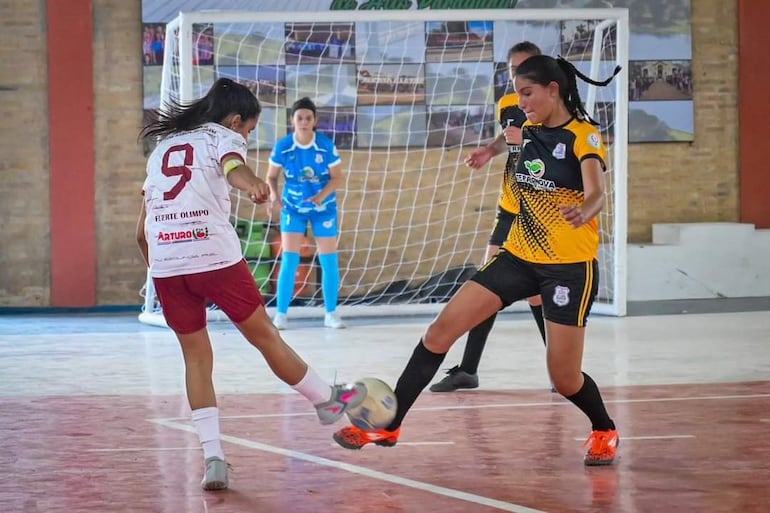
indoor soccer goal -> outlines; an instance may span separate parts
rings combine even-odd
[[[340,225],[339,250],[341,273],[340,311],[344,316],[433,313],[481,263],[494,220],[505,156],[498,157],[482,170],[471,170],[462,163],[468,153],[497,136],[495,101],[512,89],[507,73],[507,51],[523,39],[536,43],[545,54],[564,56],[593,79],[607,78],[618,64],[628,69],[628,13],[626,9],[509,9],[501,10],[438,10],[286,12],[184,12],[168,24],[160,96],[162,105],[170,99],[186,102],[203,95],[218,77],[230,77],[252,89],[264,109],[250,144],[250,164],[265,178],[269,153],[276,141],[289,133],[289,106],[306,95],[318,104],[318,130],[334,138],[342,157],[346,183],[338,193]],[[599,124],[608,148],[607,203],[601,215],[600,287],[594,313],[624,316],[626,309],[626,210],[627,74],[624,70],[608,87],[581,86],[582,99]],[[233,223],[241,236],[244,254],[265,297],[271,299],[280,262],[279,214],[233,193]],[[310,233],[297,279],[291,317],[322,313],[319,271]],[[162,311],[148,277],[141,321],[163,326]],[[224,317],[212,307],[210,320]]]

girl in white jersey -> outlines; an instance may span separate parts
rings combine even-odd
[[[152,277],[167,323],[179,340],[184,358],[187,396],[192,412],[192,419],[203,447],[205,470],[202,487],[207,490],[225,489],[228,484],[227,465],[220,442],[219,415],[212,380],[213,355],[206,325],[206,306],[209,301],[220,307],[253,346],[259,349],[276,375],[313,403],[322,424],[334,423],[348,408],[360,404],[365,394],[362,385],[328,385],[282,340],[265,311],[263,299],[241,254],[239,240],[229,220],[231,207],[229,193],[232,186],[244,192],[258,205],[269,199],[270,189],[245,163],[248,135],[256,126],[261,109],[258,100],[247,88],[224,77],[218,80],[204,97],[188,105],[172,104],[158,114],[159,119],[143,128],[140,138],[159,138],[158,146],[149,157],[143,191],[144,199],[137,229],[137,240]]]

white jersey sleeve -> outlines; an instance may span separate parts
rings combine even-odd
[[[230,130],[225,129],[228,133],[224,133],[219,137],[216,148],[217,158],[220,164],[225,157],[231,155],[237,156],[246,163],[247,148],[247,144],[243,137],[239,134]]]
[[[218,124],[209,123],[191,131],[173,135],[160,142],[147,161],[147,175],[143,188],[147,215],[145,229],[150,253],[150,272],[153,277],[166,277],[210,271],[233,265],[242,259],[240,242],[230,220],[230,187],[221,169],[221,159],[230,154],[236,154],[245,161],[247,145],[242,136]]]

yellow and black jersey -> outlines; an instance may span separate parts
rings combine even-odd
[[[520,145],[508,145],[508,153],[503,178],[502,188],[499,203],[499,207],[511,213],[515,214],[519,212],[518,198],[513,195],[514,177],[514,170],[516,162],[520,149]],[[497,119],[502,129],[512,126],[520,128],[527,119],[525,114],[518,106],[518,95],[514,93],[502,96],[498,102],[497,115]]]
[[[516,182],[513,191],[519,201],[520,211],[504,245],[506,249],[523,260],[536,263],[573,263],[589,261],[597,257],[599,240],[597,218],[578,228],[574,228],[561,216],[559,205],[581,205],[584,200],[584,193],[580,162],[593,157],[601,161],[602,168],[606,169],[606,151],[597,128],[590,123],[573,119],[560,127],[551,128],[525,123],[522,130],[522,147],[516,166],[514,176]]]

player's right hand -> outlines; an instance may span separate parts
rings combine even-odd
[[[488,148],[484,147],[476,150],[466,157],[464,161],[467,166],[473,169],[478,169],[485,165],[492,157],[491,153]]]
[[[510,126],[503,129],[503,133],[505,140],[508,145],[520,145],[522,142],[522,137],[521,128],[514,126]]]

